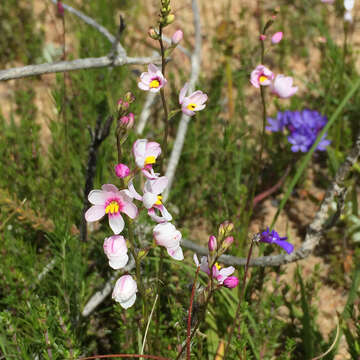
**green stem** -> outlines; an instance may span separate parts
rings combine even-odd
[[[167,152],[167,145],[169,129],[169,120],[168,109],[165,96],[164,88],[161,88],[160,91],[161,98],[164,111],[164,121],[165,129],[162,144],[162,155],[160,163],[160,167],[161,171],[164,171],[164,159],[166,158]],[[162,38],[162,26],[160,23],[159,30],[159,40],[161,53],[162,63],[162,73],[165,78],[166,59],[165,56],[165,49]]]
[[[164,248],[161,248],[160,259],[159,261],[158,274],[157,292],[159,299],[161,298],[161,288],[163,271],[164,255]],[[157,308],[156,317],[156,324],[155,341],[156,347],[155,347],[158,352],[159,349],[160,340],[159,335],[160,322],[161,310],[161,301],[159,301]]]
[[[244,298],[246,282],[249,266],[249,264],[252,253],[254,242],[252,240],[249,250],[245,267],[244,276],[242,284],[241,292],[239,298],[239,300],[236,312],[232,326],[228,337],[227,344],[226,348],[225,349],[223,360],[225,360],[229,350],[231,342],[231,340],[233,336],[237,321],[239,317],[242,303]]]

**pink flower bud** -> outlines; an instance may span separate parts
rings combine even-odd
[[[130,307],[134,304],[136,299],[137,285],[134,279],[129,275],[122,275],[116,282],[112,295],[112,297],[115,301],[119,302],[122,307],[126,309]]]
[[[277,32],[272,36],[271,40],[273,44],[277,44],[278,43],[282,40],[283,34],[283,32]]]
[[[234,288],[238,285],[239,281],[237,277],[233,276],[230,276],[228,277],[224,280],[223,285],[228,288]]]
[[[133,127],[134,123],[134,114],[132,113],[130,113],[126,116],[124,116],[120,118],[120,122],[122,126],[126,127],[127,129],[131,129]]]
[[[148,33],[149,37],[155,40],[158,40],[159,38],[159,36],[155,29],[152,26],[148,31]]]
[[[212,235],[209,238],[208,244],[208,248],[210,252],[211,252],[215,251],[217,247],[217,244],[216,237]]]
[[[129,103],[123,100],[124,99],[119,99],[117,105],[118,111],[127,110],[129,106]]]
[[[57,7],[58,15],[60,16],[64,16],[64,9],[63,4],[59,1],[57,1]]]
[[[229,236],[225,238],[223,244],[226,248],[230,247],[233,242],[234,242],[234,238],[231,236]]]
[[[120,178],[124,178],[128,176],[130,174],[130,170],[128,166],[124,164],[120,163],[115,166],[115,170],[116,176]]]
[[[262,42],[263,41],[266,39],[266,35],[262,34],[259,36],[259,38]]]
[[[173,35],[171,39],[171,41],[172,45],[177,45],[183,38],[183,34],[182,30],[177,30]]]

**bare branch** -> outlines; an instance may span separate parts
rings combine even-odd
[[[126,65],[142,65],[151,63],[158,64],[161,62],[161,58],[157,57],[129,57],[117,56],[113,59],[107,56],[102,56],[104,57],[79,59],[71,61],[63,61],[52,63],[48,63],[36,65],[32,65],[4,70],[0,70],[0,81],[15,79],[45,74],[78,70],[84,69],[99,68],[114,66],[114,67]]]
[[[108,30],[101,25],[96,22],[95,20],[81,12],[82,11],[77,10],[70,6],[63,3],[62,4],[64,9],[69,12],[80,18],[82,20],[87,24],[91,26],[97,30],[108,39],[110,43],[114,44],[117,43],[117,45],[116,49],[119,55],[126,57],[126,52],[125,50],[117,40],[115,36],[111,34]],[[57,0],[50,0],[53,4],[57,5]]]
[[[175,176],[176,170],[181,154],[187,131],[188,124],[191,118],[183,113],[182,115],[173,148],[171,153],[165,176],[167,176],[168,180],[168,185],[166,189],[163,194],[163,200],[166,201],[169,195],[173,181]],[[197,0],[192,0],[192,5],[194,21],[195,33],[195,47],[192,55],[191,56],[191,74],[189,84],[189,93],[193,92],[200,73],[201,55],[202,38],[201,37],[201,30],[200,13],[198,5]]]
[[[331,205],[335,199],[337,199],[338,209],[336,213],[338,218],[341,212],[347,190],[344,182],[352,167],[358,159],[360,155],[360,135],[359,133],[355,145],[338,171],[333,182],[328,189],[319,210],[315,215],[314,219],[308,228],[304,242],[299,249],[289,255],[285,254],[272,256],[259,257],[250,261],[250,266],[259,266],[263,267],[272,266],[277,266],[293,262],[304,259],[309,256],[319,243],[321,238],[325,231],[329,229],[328,219],[328,215]],[[246,259],[228,255],[223,255],[218,259],[225,264],[242,266],[246,264]],[[201,255],[207,255],[209,250],[188,240],[183,239],[181,245]],[[333,225],[337,219],[332,218],[330,223]]]
[[[156,97],[156,93],[149,92],[147,95],[146,100],[139,118],[138,124],[136,128],[136,132],[139,136],[143,131],[150,116],[151,112],[151,108],[154,103],[155,103]]]

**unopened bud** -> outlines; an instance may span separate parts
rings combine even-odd
[[[62,2],[58,1],[57,2],[57,9],[58,15],[62,17],[63,15],[64,17],[64,8]]]
[[[183,38],[183,34],[182,30],[177,30],[173,35],[171,39],[171,41],[172,45],[177,45]]]
[[[262,34],[259,36],[259,38],[262,42],[263,41],[266,39],[266,35]]]
[[[115,170],[116,176],[120,178],[124,178],[128,176],[130,174],[130,170],[128,166],[124,164],[120,163],[115,166]]]
[[[234,288],[238,285],[239,281],[240,280],[236,277],[234,276],[230,276],[228,277],[224,280],[223,285],[228,288]]]
[[[153,27],[149,29],[148,32],[149,37],[155,40],[159,40],[159,35]]]
[[[229,222],[230,221],[226,221],[222,223],[219,228],[219,235],[223,236],[227,236],[225,235],[228,234],[234,229],[234,227],[233,223]]]
[[[120,118],[120,124],[127,129],[131,129],[133,127],[134,123],[134,114],[132,113],[130,113],[126,116],[124,116]]]
[[[168,25],[169,25],[174,22],[175,18],[176,17],[172,14],[169,14],[165,19],[165,24]]]
[[[129,104],[128,102],[123,100],[124,99],[119,99],[117,104],[117,108],[119,112],[124,111],[128,110]]]
[[[209,237],[208,246],[209,252],[211,252],[215,251],[217,247],[217,244],[216,237],[212,235]]]
[[[131,93],[133,92],[127,92],[125,95],[124,99],[130,104],[135,101],[135,96]]]
[[[225,238],[222,245],[224,249],[228,249],[234,241],[234,238],[231,236],[229,236]]]
[[[273,44],[277,44],[278,43],[282,40],[283,34],[283,32],[277,32],[272,36],[271,40]]]

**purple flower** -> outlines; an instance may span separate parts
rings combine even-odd
[[[287,237],[280,237],[278,233],[274,230],[270,231],[268,227],[267,230],[262,232],[259,236],[259,240],[258,241],[266,243],[274,243],[279,246],[283,248],[288,254],[292,253],[294,249],[293,245],[286,241]]]
[[[327,123],[327,117],[322,115],[318,111],[306,109],[302,111],[290,111],[278,112],[276,119],[272,118],[268,118],[268,125],[266,129],[272,132],[277,132],[282,131],[286,128],[289,134],[287,138],[290,144],[292,144],[291,149],[292,152],[308,152],[316,140],[319,133]],[[317,146],[315,150],[325,151],[327,146],[330,144],[330,140],[326,139],[326,132]]]

